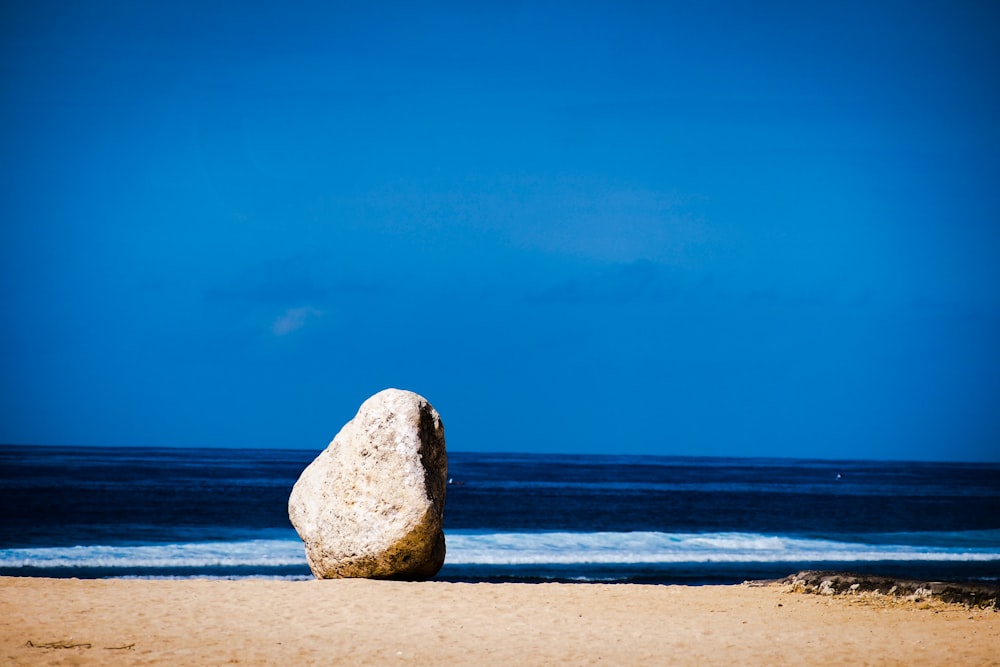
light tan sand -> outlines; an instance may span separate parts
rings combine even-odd
[[[406,583],[353,580],[292,582],[257,580],[225,581],[58,580],[34,578],[0,578],[0,663],[18,665],[394,665],[699,665],[1000,665],[1000,614],[951,605],[809,595],[789,592],[783,587],[714,586],[700,587],[619,585]],[[71,648],[44,648],[51,643],[84,645]]]

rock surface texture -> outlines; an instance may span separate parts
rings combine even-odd
[[[318,578],[426,579],[434,576],[445,561],[443,519],[447,474],[447,459],[443,426],[439,415],[426,399],[413,392],[387,388],[364,401],[354,418],[346,424],[322,453],[304,470],[294,486],[289,499],[289,518],[305,544],[306,557],[313,573]]]

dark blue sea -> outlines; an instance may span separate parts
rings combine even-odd
[[[1000,464],[990,464],[471,453],[450,451],[445,520],[448,558],[437,579],[457,581],[600,581],[658,583],[728,583],[782,577],[802,569],[832,569],[939,580],[1000,581]],[[303,547],[287,518],[287,499],[296,478],[319,451],[203,449],[0,447],[0,575],[75,577],[309,577]]]

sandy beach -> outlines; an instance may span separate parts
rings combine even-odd
[[[1000,613],[933,601],[908,601],[883,597],[825,596],[793,592],[786,586],[663,586],[580,584],[405,583],[364,580],[299,581],[251,580],[101,580],[0,578],[0,661],[14,665],[259,665],[284,664],[365,665],[405,664],[428,665],[535,665],[550,664],[713,665],[754,664],[783,665],[1000,665]]]

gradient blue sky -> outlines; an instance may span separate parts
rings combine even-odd
[[[443,415],[450,449],[1000,461],[1000,12],[992,2],[453,3],[447,4],[290,3],[252,10],[253,3],[3,2],[0,17],[0,273],[2,288],[0,442],[16,443],[322,448],[369,394],[391,385],[423,393]]]

